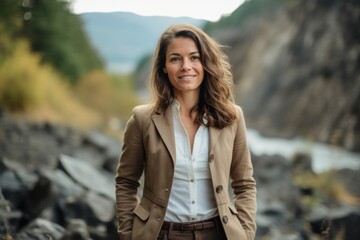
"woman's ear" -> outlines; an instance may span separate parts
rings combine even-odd
[[[167,71],[165,67],[164,66],[163,70],[166,75],[167,73]]]

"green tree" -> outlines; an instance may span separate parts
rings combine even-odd
[[[79,17],[73,14],[69,9],[69,5],[68,1],[62,0],[23,0],[28,3],[23,5],[22,10],[24,17],[24,21],[22,35],[30,40],[32,50],[41,53],[44,61],[52,64],[59,72],[73,83],[90,71],[99,68],[103,68],[103,64],[101,59],[91,44],[86,35]]]
[[[22,26],[22,16],[20,11],[20,2],[13,0],[1,0],[0,3],[0,65],[7,58],[14,48],[13,39],[18,36]]]

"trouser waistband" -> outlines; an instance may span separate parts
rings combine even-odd
[[[163,226],[162,224],[162,229],[169,230],[171,229],[177,231],[179,230],[184,231],[191,231],[208,229],[217,227],[219,223],[220,225],[221,223],[220,219],[218,216],[210,219],[200,221],[192,222],[179,223],[173,222],[164,221]]]

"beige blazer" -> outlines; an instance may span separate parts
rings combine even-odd
[[[124,136],[124,143],[116,177],[116,206],[119,225],[118,231],[121,240],[155,240],[160,232],[166,211],[171,190],[176,158],[171,107],[164,113],[153,113],[148,105],[143,105],[135,108],[132,116],[127,124]],[[209,165],[218,211],[228,240],[247,240],[254,239],[256,228],[255,222],[256,204],[256,184],[252,176],[253,170],[246,138],[246,130],[243,115],[240,107],[236,106],[238,113],[238,120],[233,124],[220,130],[216,128],[210,127]],[[137,191],[140,184],[139,180],[144,170],[144,189],[140,202],[137,198]],[[232,204],[229,194],[229,179],[234,192],[234,205]]]

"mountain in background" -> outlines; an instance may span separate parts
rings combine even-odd
[[[142,16],[127,12],[113,12],[111,13],[85,13],[80,15],[90,39],[98,50],[101,56],[103,57],[108,70],[112,72],[129,72],[133,70],[140,59],[145,55],[151,53],[155,48],[160,35],[166,28],[172,24],[181,23],[189,23],[201,27],[206,23],[206,20],[202,20],[185,17],[179,17],[147,16]]]

